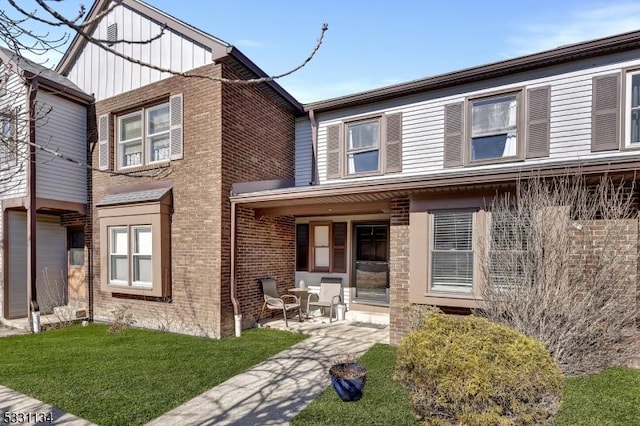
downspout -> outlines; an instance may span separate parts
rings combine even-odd
[[[231,200],[231,236],[230,249],[231,253],[230,260],[230,295],[233,306],[235,323],[235,336],[240,338],[242,329],[242,316],[238,299],[236,293],[235,273],[236,255],[236,203]]]
[[[28,246],[27,257],[27,282],[29,283],[28,292],[30,326],[30,331],[36,333],[40,332],[40,315],[39,306],[37,300],[37,289],[36,285],[37,267],[36,220],[36,134],[35,123],[36,97],[38,86],[36,79],[31,79],[28,84],[28,105],[29,145],[28,184],[27,235],[27,242]]]
[[[312,137],[312,145],[311,178],[310,185],[314,185],[318,184],[316,175],[317,171],[317,135],[318,130],[317,126],[317,122],[313,108],[309,112],[309,117],[311,125]]]

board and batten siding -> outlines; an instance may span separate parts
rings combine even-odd
[[[23,79],[14,72],[10,72],[6,92],[0,99],[0,111],[13,113],[18,117],[16,122],[17,136],[18,141],[16,146],[18,151],[15,162],[10,167],[0,167],[0,199],[6,199],[25,196],[27,195],[27,164],[25,160],[28,150],[28,145],[19,141],[26,141],[27,135],[27,126],[25,126],[25,121],[28,108],[27,95],[27,90]],[[5,73],[4,69],[0,66],[0,72]]]
[[[170,74],[132,63],[92,44],[87,43],[69,72],[67,77],[87,93],[93,94],[97,101],[130,91],[171,76]],[[146,44],[115,43],[112,47],[115,51],[162,68],[178,72],[184,72],[212,62],[211,50],[167,28],[164,34],[158,39]],[[106,40],[108,26],[117,23],[117,38],[129,40],[149,40],[160,33],[162,27],[157,23],[131,9],[121,5],[114,8],[97,26],[93,34],[96,38]]]
[[[43,91],[39,91],[36,99],[37,107],[49,112],[36,129],[36,143],[59,153],[64,157],[73,159],[83,164],[87,162],[87,124],[86,120],[87,114],[85,107]],[[72,202],[87,203],[87,189],[86,168],[73,162],[55,156],[45,151],[36,150],[36,197]]]
[[[402,172],[382,176],[350,177],[348,181],[378,180],[403,176],[437,174],[467,170],[472,174],[474,170],[519,168],[524,164],[547,164],[553,162],[639,155],[637,151],[616,151],[592,152],[591,147],[592,82],[594,77],[620,71],[625,68],[640,65],[640,60],[612,61],[601,60],[603,65],[579,67],[565,73],[563,68],[556,74],[549,72],[543,77],[534,76],[528,80],[525,73],[519,82],[502,84],[500,79],[480,90],[475,89],[441,96],[429,95],[414,95],[404,98],[317,115],[318,125],[318,183],[336,183],[341,179],[327,179],[326,168],[327,140],[327,127],[344,121],[374,114],[402,112]],[[460,168],[445,168],[443,163],[444,145],[444,110],[446,105],[464,101],[468,97],[510,90],[529,89],[546,86],[550,88],[549,156],[508,163],[487,164]],[[303,151],[311,147],[311,133],[296,130],[296,150]],[[298,120],[297,127],[308,126],[308,120]],[[526,127],[523,120],[518,131],[524,132]],[[309,165],[300,163],[307,170]],[[296,170],[296,179],[300,175]],[[299,161],[296,157],[296,168]]]

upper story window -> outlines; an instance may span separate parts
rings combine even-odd
[[[347,121],[327,126],[326,131],[326,179],[336,179],[346,177],[371,175],[401,172],[403,159],[402,146],[402,113],[397,112]]]
[[[548,157],[550,153],[550,123],[551,85],[534,87],[487,96],[467,98],[444,106],[443,168],[475,165],[497,162],[519,161],[524,159]]]
[[[166,103],[118,117],[118,164],[119,168],[131,167],[160,162],[169,160],[170,154],[170,110],[169,103]]]
[[[183,159],[183,94],[178,94],[170,97],[167,102],[141,108],[135,111],[117,115],[113,119],[110,113],[99,116],[97,120],[98,140],[98,166],[100,170],[121,169],[135,168],[158,164],[166,164],[170,161]]]
[[[627,78],[626,85],[627,89],[626,98],[626,121],[627,123],[625,131],[626,134],[625,139],[627,147],[640,147],[640,71],[628,73],[626,77]]]
[[[489,160],[518,156],[518,97],[515,93],[510,95],[479,99],[470,101],[471,128],[470,143],[470,161]]]
[[[347,141],[347,148],[346,152],[347,160],[347,174],[351,175],[361,173],[378,172],[380,169],[380,119],[374,119],[360,122],[349,123],[346,125]]]
[[[0,168],[6,168],[14,165],[17,157],[16,123],[15,116],[10,113],[0,113]]]

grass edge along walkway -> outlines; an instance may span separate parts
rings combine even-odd
[[[309,336],[270,329],[247,329],[240,338],[232,337],[219,340],[132,328],[120,334],[108,334],[106,325],[92,324],[87,327],[76,325],[32,335],[12,336],[0,339],[0,384],[100,425],[143,424],[295,344]]]

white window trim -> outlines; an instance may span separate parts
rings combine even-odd
[[[640,75],[640,70],[636,70],[627,72],[625,76],[625,91],[624,95],[625,99],[624,118],[624,144],[626,148],[640,148],[640,142],[632,143],[631,140],[631,111],[632,113],[631,101],[632,79],[634,75]],[[640,110],[640,107],[635,108]]]
[[[134,281],[134,264],[133,259],[136,254],[134,250],[134,230],[138,228],[149,229],[151,233],[151,238],[153,238],[153,228],[151,224],[145,224],[137,225],[107,226],[109,238],[108,245],[108,252],[109,256],[108,263],[108,284],[114,286],[122,286],[120,287],[148,290],[153,287],[153,282]],[[112,280],[112,269],[111,256],[116,255],[122,256],[124,253],[114,253],[113,250],[114,243],[113,238],[113,230],[126,230],[127,240],[127,251],[126,255],[127,263],[127,281],[117,280]],[[151,261],[153,264],[153,251],[152,249]]]
[[[153,230],[151,225],[133,225],[129,227],[130,231],[130,246],[131,250],[130,261],[130,266],[131,286],[138,288],[151,288],[153,285],[153,252],[152,248],[153,242]],[[151,268],[152,281],[144,281],[134,280],[135,276],[134,267],[135,264],[134,259],[137,256],[147,256],[150,258]],[[135,252],[135,231],[138,229],[148,229],[151,236],[151,254],[143,254]]]
[[[123,115],[117,116],[117,130],[116,135],[117,153],[116,164],[118,170],[123,170],[163,163],[169,163],[171,154],[166,159],[151,161],[151,137],[165,134],[169,135],[169,150],[170,148],[170,137],[171,125],[166,131],[150,134],[148,130],[148,115],[150,111],[162,108],[168,108],[170,116],[171,112],[170,102],[163,103],[143,108]],[[126,140],[120,140],[122,120],[135,115],[140,115],[141,127],[141,134],[139,138],[134,138]],[[123,148],[127,143],[140,139],[141,149],[141,160],[140,164],[128,166],[123,165]]]

